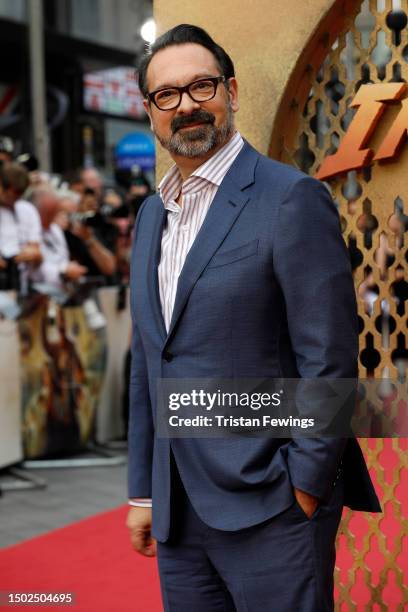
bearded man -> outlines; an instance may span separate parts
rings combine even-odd
[[[133,547],[144,556],[157,555],[165,611],[189,612],[236,611],[313,612],[333,610],[334,541],[344,504],[359,510],[380,511],[360,448],[353,438],[263,438],[236,436],[223,439],[159,437],[156,432],[158,400],[157,384],[160,379],[329,378],[355,378],[358,352],[356,304],[348,256],[341,234],[337,211],[325,186],[293,168],[263,157],[234,128],[234,114],[239,108],[237,83],[231,58],[202,28],[180,24],[159,38],[144,57],[139,72],[139,83],[154,134],[176,163],[160,182],[159,193],[148,198],[141,207],[136,224],[132,257],[131,294],[133,324],[129,440],[129,526]]]

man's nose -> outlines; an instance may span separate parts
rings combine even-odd
[[[180,104],[178,108],[177,107],[177,112],[183,114],[189,114],[195,110],[196,110],[200,108],[200,103],[196,102],[189,96],[187,92],[183,92],[181,96]]]

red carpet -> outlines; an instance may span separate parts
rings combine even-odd
[[[80,612],[162,612],[156,560],[141,557],[131,549],[125,522],[127,511],[126,506],[84,520],[6,549],[0,552],[0,591],[45,592],[75,592],[76,606],[23,606],[20,610],[60,610]],[[379,590],[379,600],[390,612],[404,609],[402,588],[403,578],[408,572],[408,546],[403,537],[407,503],[408,480],[407,471],[402,469],[402,454],[406,452],[406,444],[399,440],[400,450],[396,453],[393,440],[385,440],[383,449],[378,459],[382,469],[370,471],[383,503],[384,513],[381,518],[380,533],[370,530],[371,516],[355,512],[348,524],[348,529],[339,537],[337,561],[341,581],[350,591],[349,596],[359,611],[368,606],[371,596],[361,569],[353,576],[358,558],[363,554],[365,568],[372,586]],[[354,608],[343,602],[340,612],[346,612]],[[377,440],[369,442],[371,450],[376,448]],[[381,608],[375,604],[373,611]]]
[[[8,608],[26,610],[60,610],[82,612],[162,612],[160,590],[155,560],[144,558],[132,551],[125,522],[128,507],[122,507],[116,510],[101,514],[0,551],[0,591],[43,592],[74,592],[76,596],[76,605],[72,606],[67,605],[29,606]]]

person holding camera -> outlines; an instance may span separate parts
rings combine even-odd
[[[116,254],[116,243],[117,233],[116,228],[107,221],[100,212],[97,193],[89,187],[84,190],[79,206],[79,212],[71,215],[71,223],[69,229],[65,231],[65,235],[70,253],[70,257],[88,269],[89,276],[103,276],[109,285],[112,281],[117,269]]]
[[[33,205],[25,200],[21,199],[29,184],[29,178],[27,170],[16,162],[5,162],[0,167],[0,290],[14,289],[18,290],[28,282],[28,278],[31,272],[41,264],[42,258],[40,247],[41,235],[41,224],[39,214]]]

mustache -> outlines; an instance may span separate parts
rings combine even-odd
[[[207,111],[201,109],[193,112],[193,113],[187,116],[179,116],[174,118],[171,123],[171,127],[173,134],[181,128],[198,123],[214,124],[215,120],[215,116],[211,113]]]

